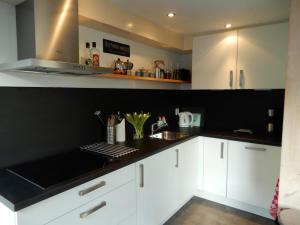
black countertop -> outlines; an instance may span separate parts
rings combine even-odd
[[[0,170],[0,201],[13,211],[17,211],[39,202],[60,193],[96,178],[104,175],[131,164],[171,147],[198,136],[212,137],[239,141],[276,146],[281,147],[281,138],[271,137],[264,135],[236,134],[229,131],[217,131],[198,129],[192,129],[181,129],[179,130],[188,134],[188,136],[182,139],[175,141],[165,141],[157,139],[144,138],[143,140],[135,141],[128,141],[122,145],[139,149],[140,150],[125,156],[121,157],[121,159],[107,163],[99,168],[93,168],[89,171],[84,171],[83,174],[78,173],[77,178],[62,179],[60,183],[49,187],[48,188],[40,187],[31,183],[4,169]],[[46,173],[42,175],[45,178],[49,177]],[[60,160],[60,155],[56,156],[57,160]],[[45,179],[45,184],[49,183],[47,179]],[[62,154],[61,157],[66,157],[66,154]],[[98,156],[94,155],[96,162]],[[37,165],[39,164],[37,160]]]

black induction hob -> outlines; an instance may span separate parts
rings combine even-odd
[[[98,155],[93,154],[79,150],[74,150],[62,154],[38,160],[15,166],[8,168],[7,170],[12,173],[34,184],[42,189],[46,189],[62,182],[68,181],[86,174],[92,171],[102,168],[109,163],[110,160],[108,158]]]

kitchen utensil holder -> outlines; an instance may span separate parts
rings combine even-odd
[[[116,130],[116,142],[125,142],[126,138],[125,123],[125,119],[121,119],[123,120],[118,124],[115,126]]]
[[[116,130],[115,126],[107,126],[107,143],[110,144],[115,144],[116,140]]]

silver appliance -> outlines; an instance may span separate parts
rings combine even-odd
[[[82,75],[89,75],[105,73],[111,73],[113,69],[105,68],[94,68],[78,64],[79,60],[79,43],[78,0],[26,0],[16,6],[17,41],[18,47],[18,62],[0,64],[0,71],[40,72],[44,73]]]

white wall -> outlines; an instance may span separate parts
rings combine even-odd
[[[281,163],[280,186],[279,206],[285,208],[294,208],[300,210],[300,62],[300,0],[291,0],[291,11],[289,27],[289,42],[288,65],[285,96],[284,121],[283,131],[282,152]],[[298,222],[293,223],[295,224],[299,224],[299,220]]]
[[[166,29],[143,18],[129,13],[123,10],[118,8],[116,4],[110,1],[106,0],[79,0],[79,14],[92,19],[108,25],[116,27],[123,30],[128,31],[151,40],[161,43],[167,47],[171,47],[184,50],[184,39],[182,35],[171,31]],[[128,24],[133,25],[128,28]]]
[[[16,31],[15,12],[14,7],[13,7],[7,3],[3,2],[0,1],[0,62],[6,62],[13,61],[17,59],[17,48]]]
[[[134,63],[134,69],[138,69],[144,67],[145,69],[154,70],[154,60],[164,60],[166,65],[167,66],[172,64],[174,68],[177,63],[181,64],[181,55],[177,54],[173,52],[153,47],[149,46],[120,37],[106,33],[102,32],[86,27],[80,26],[79,29],[80,53],[80,55],[84,55],[85,46],[85,42],[90,42],[97,41],[97,47],[101,53],[101,58],[100,62],[101,66],[108,67],[112,67],[115,59],[119,58],[123,61],[125,61],[129,58],[116,55],[105,53],[103,53],[103,43],[102,39],[106,39],[130,45],[131,49],[131,56],[129,60]]]
[[[110,79],[91,77],[85,77],[54,75],[21,73],[13,72],[0,72],[0,86],[14,86],[37,87],[67,87],[90,88],[134,88],[157,89],[178,89],[182,87],[180,85],[154,82]],[[164,59],[168,64],[182,61],[181,56],[175,53],[160,49],[148,46],[125,39],[101,32],[90,29],[91,28],[80,27],[80,50],[84,49],[86,41],[96,41],[100,50],[102,47],[102,38],[106,38],[112,40],[128,44],[131,46],[132,57],[129,59],[135,64],[135,68],[143,67],[151,69],[154,59]],[[0,1],[0,63],[7,62],[12,62],[17,60],[17,49],[15,15],[15,10],[13,6]],[[101,53],[102,66],[111,66],[113,62],[118,56],[104,53]],[[120,57],[124,60],[126,58]]]

